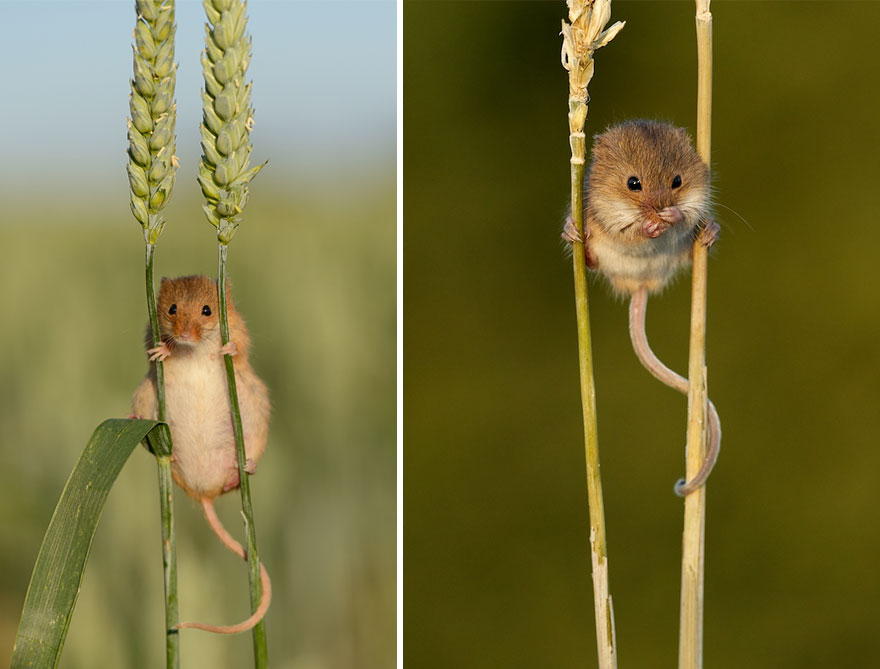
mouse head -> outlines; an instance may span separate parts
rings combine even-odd
[[[686,131],[667,123],[637,120],[613,126],[595,137],[589,177],[589,205],[596,220],[610,232],[635,237],[656,237],[671,226],[681,225],[689,230],[694,228],[708,215],[710,204],[709,170],[696,152]]]
[[[206,276],[193,275],[171,279],[162,278],[157,307],[162,338],[187,347],[196,345],[206,340],[219,341],[219,311],[216,281]],[[228,307],[232,303],[227,289]]]

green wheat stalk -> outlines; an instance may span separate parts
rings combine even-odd
[[[251,150],[250,133],[253,127],[253,109],[250,104],[251,83],[244,83],[251,54],[251,37],[244,34],[247,22],[246,3],[242,0],[204,0],[203,4],[208,20],[205,29],[205,49],[201,57],[205,86],[202,93],[203,119],[200,126],[203,155],[200,160],[198,180],[206,201],[203,209],[208,220],[217,230],[218,246],[218,295],[222,344],[229,343],[226,266],[228,245],[241,221],[241,216],[248,199],[248,185],[266,163],[249,168]],[[251,610],[256,611],[262,597],[259,556],[257,551],[254,518],[246,462],[245,446],[232,357],[227,354],[224,358],[237,452],[242,510],[246,524]],[[265,625],[263,620],[253,628],[254,665],[259,669],[267,667],[267,646]]]
[[[174,0],[136,0],[137,17],[134,32],[134,61],[130,100],[130,118],[128,122],[129,158],[127,169],[131,193],[130,202],[132,213],[142,226],[146,247],[145,274],[148,312],[154,346],[159,346],[160,340],[153,275],[155,245],[165,225],[165,219],[161,212],[171,197],[178,165],[175,140],[176,105],[174,99],[176,72],[174,57],[175,13]],[[163,432],[164,438],[153,444],[158,467],[165,602],[166,642],[166,661],[168,669],[177,669],[180,665],[178,632],[174,628],[178,620],[177,569],[173,509],[173,489],[170,465],[172,444],[167,428]],[[161,361],[155,361],[159,421],[166,421],[164,366]]]

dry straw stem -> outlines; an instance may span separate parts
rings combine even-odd
[[[599,465],[595,391],[584,249],[582,243],[574,243],[573,258],[582,406],[584,426],[587,483],[591,532],[590,537],[595,616],[599,665],[601,669],[616,668],[616,643],[612,601],[609,590],[606,538],[603,499]],[[585,160],[585,142],[584,125],[587,117],[589,96],[587,88],[594,71],[594,51],[609,43],[624,26],[624,22],[617,22],[606,29],[611,13],[611,0],[567,0],[570,22],[562,21],[562,65],[569,73],[569,112],[572,218],[577,229],[583,236],[583,183]]]
[[[703,632],[705,514],[706,490],[704,486],[685,497],[680,615],[679,669],[698,669],[702,668]],[[707,248],[697,240],[694,245],[692,283],[691,326],[690,337],[687,447],[686,464],[687,480],[691,480],[701,468],[706,450],[706,416],[707,394],[705,351],[707,293]],[[710,165],[711,143],[712,33],[712,17],[709,7],[709,0],[696,0],[696,25],[698,56],[697,150],[704,162]]]

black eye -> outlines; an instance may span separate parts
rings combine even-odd
[[[205,316],[210,316],[212,312],[211,311],[210,307],[208,305],[204,305],[202,309],[202,315]]]
[[[640,180],[637,176],[631,176],[627,181],[627,187],[632,191],[642,191],[642,186]]]
[[[177,306],[176,304],[172,304],[169,309],[168,313],[171,315],[175,315],[177,311]]]
[[[673,180],[671,186],[671,188],[675,189],[680,187],[682,184],[682,180],[680,175],[676,175]]]

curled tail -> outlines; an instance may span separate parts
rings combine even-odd
[[[649,346],[646,335],[645,323],[647,300],[647,290],[643,287],[633,294],[630,304],[629,319],[630,337],[636,354],[643,365],[652,375],[666,385],[686,395],[690,386],[688,380],[667,367],[658,359]],[[707,411],[709,422],[709,437],[707,451],[701,467],[691,481],[679,480],[675,486],[675,493],[683,497],[704,485],[712,470],[719,455],[721,436],[720,418],[713,403],[707,397]]]
[[[267,571],[261,562],[260,566],[262,590],[262,598],[256,611],[247,619],[235,625],[219,626],[190,622],[184,622],[176,625],[174,629],[193,628],[220,634],[237,634],[251,629],[263,619],[271,603],[271,583]],[[221,523],[215,511],[212,499],[204,498],[200,500],[207,522],[218,537],[230,550],[241,558],[246,560],[246,554],[244,549],[227,531]]]

